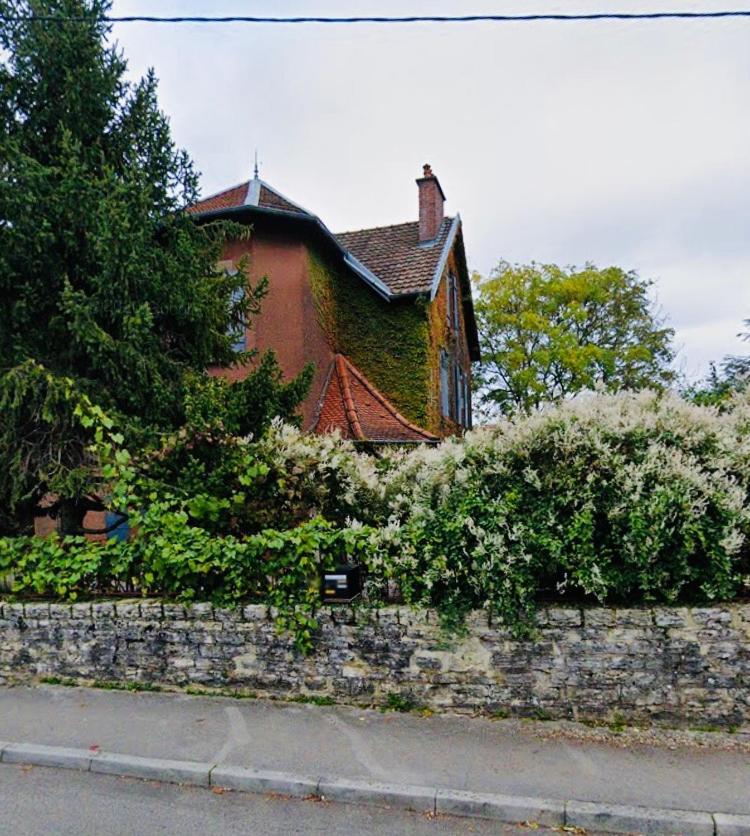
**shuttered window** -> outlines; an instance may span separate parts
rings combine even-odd
[[[460,366],[456,363],[456,419],[461,425],[466,426],[466,398],[465,375]]]
[[[446,296],[447,296],[446,305],[447,323],[453,331],[457,332],[460,326],[459,301],[458,281],[455,275],[452,271],[448,273],[447,279]]]
[[[451,407],[450,374],[451,368],[450,357],[448,352],[444,349],[440,349],[440,391],[441,413],[443,417],[451,417]]]

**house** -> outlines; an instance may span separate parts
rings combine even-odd
[[[225,249],[222,265],[229,269],[246,255],[252,283],[267,275],[270,287],[260,313],[244,336],[244,348],[262,351],[273,349],[286,376],[295,376],[310,362],[316,368],[310,392],[301,409],[304,429],[323,433],[337,428],[348,439],[384,443],[431,443],[471,427],[471,363],[479,359],[479,347],[460,217],[444,215],[445,192],[427,164],[418,180],[418,220],[394,225],[333,234],[317,216],[292,201],[258,177],[208,197],[189,209],[200,223],[226,218],[253,227],[249,239],[230,242]],[[241,366],[214,371],[237,380],[248,374],[248,368]]]

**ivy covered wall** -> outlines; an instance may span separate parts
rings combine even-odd
[[[408,420],[432,430],[434,422],[434,398],[431,390],[432,370],[427,301],[413,298],[401,301],[387,302],[358,278],[317,253],[310,251],[308,270],[319,321],[333,350],[348,356],[354,364],[394,405]]]
[[[460,434],[465,430],[462,426],[450,418],[442,416],[440,405],[440,351],[443,347],[454,357],[470,382],[472,369],[466,337],[466,326],[463,305],[459,305],[459,330],[454,332],[449,325],[446,275],[450,270],[457,276],[461,275],[455,252],[451,251],[435,297],[428,310],[430,343],[429,358],[430,390],[432,394],[428,407],[430,429],[442,436]],[[450,380],[451,397],[455,397],[453,378]]]

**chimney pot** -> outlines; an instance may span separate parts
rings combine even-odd
[[[419,242],[433,241],[437,236],[444,219],[444,205],[445,197],[439,182],[432,170],[430,164],[423,164],[423,176],[417,180],[419,192]]]

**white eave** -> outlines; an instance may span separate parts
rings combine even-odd
[[[453,219],[452,223],[445,241],[441,255],[433,275],[430,298],[434,300],[437,294],[442,276],[451,250],[462,221],[458,212]]]
[[[394,296],[385,283],[380,279],[368,268],[352,255],[349,251],[345,251],[344,258],[345,264],[349,267],[366,282],[371,285],[376,292],[389,302]]]

